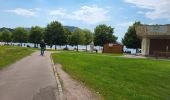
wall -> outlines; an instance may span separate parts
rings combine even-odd
[[[150,51],[149,49],[150,55],[153,55],[154,52],[166,52],[167,50],[168,49],[169,49],[168,52],[170,51],[170,39],[151,39],[150,42]],[[167,49],[167,47],[168,47],[168,48]]]
[[[105,44],[104,47],[104,51],[102,52],[107,53],[123,53],[123,45],[115,44],[114,43],[112,47],[109,46],[109,44]]]

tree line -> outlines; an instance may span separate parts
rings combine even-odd
[[[57,45],[65,45],[67,49],[67,45],[76,46],[77,52],[78,50],[78,46],[81,45],[85,45],[86,47],[86,52],[87,50],[87,45],[88,45],[92,42],[94,42],[94,45],[97,46],[104,46],[105,43],[111,43],[116,42],[117,38],[113,33],[114,33],[114,28],[111,27],[104,24],[101,24],[95,27],[97,28],[94,29],[94,33],[87,29],[83,29],[77,28],[72,32],[67,28],[63,27],[63,26],[60,22],[56,21],[54,21],[50,23],[44,28],[37,26],[33,26],[30,31],[29,31],[22,27],[18,27],[16,28],[12,31],[7,29],[5,29],[0,32],[0,40],[1,42],[5,42],[7,44],[11,42],[12,43],[20,43],[21,47],[23,43],[33,43],[34,45],[34,47],[38,47],[38,45],[42,40],[46,41],[44,42],[51,47],[55,46],[55,50]]]

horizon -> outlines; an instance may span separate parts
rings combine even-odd
[[[133,24],[135,21],[139,21],[143,24],[153,25],[159,24],[163,25],[165,24],[169,24],[170,22],[170,11],[169,13],[170,7],[169,9],[170,1],[168,0],[141,0],[143,1],[135,0],[114,0],[116,1],[108,0],[85,0],[81,1],[73,0],[65,1],[67,0],[53,0],[49,1],[45,0],[34,0],[26,1],[12,0],[14,1],[6,0],[1,0],[1,4],[0,11],[1,13],[0,18],[1,24],[0,22],[0,27],[5,27],[10,28],[21,27],[30,28],[33,26],[37,26],[44,27],[52,21],[57,21],[61,22],[63,26],[72,26],[81,28],[85,28],[90,29],[92,32],[96,26],[100,24],[105,24],[113,27],[114,29],[114,33],[118,38],[118,42],[121,42],[121,40],[126,32],[129,26]]]

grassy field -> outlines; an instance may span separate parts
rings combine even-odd
[[[88,54],[84,53],[63,52],[59,53],[56,53],[52,54],[55,63],[59,63],[63,65],[63,69],[70,74],[73,78],[78,80],[82,82],[87,86],[93,89],[97,92],[98,92],[103,96],[105,100],[169,100],[170,98],[170,61],[163,61],[147,59],[136,59],[124,58],[116,57],[109,55]]]
[[[18,47],[6,46],[0,46],[0,69],[4,68],[5,67],[10,64],[11,64],[24,57],[31,54],[33,51],[32,49]]]

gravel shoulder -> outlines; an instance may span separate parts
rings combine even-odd
[[[89,89],[79,82],[71,78],[67,73],[63,71],[61,67],[63,67],[59,64],[56,64],[55,66],[57,70],[58,75],[59,73],[60,80],[62,84],[63,89],[64,97],[65,100],[102,100],[102,98],[100,96],[93,92]]]

